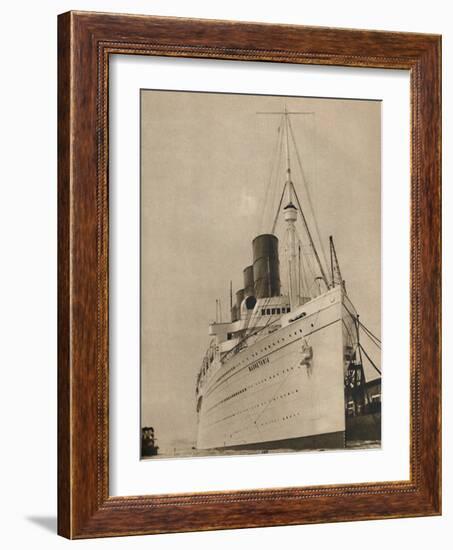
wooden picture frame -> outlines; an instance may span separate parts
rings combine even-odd
[[[58,24],[58,266],[58,533],[69,538],[80,538],[251,527],[436,515],[441,514],[441,334],[440,330],[441,286],[441,125],[441,38],[435,35],[217,21],[79,12],[60,14]],[[109,338],[109,300],[108,112],[109,58],[110,54],[204,58],[396,69],[410,70],[411,118],[411,259],[410,296],[411,309],[410,360],[410,480],[313,487],[125,497],[109,496]]]

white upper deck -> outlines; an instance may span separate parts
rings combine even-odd
[[[209,327],[209,334],[215,337],[215,342],[218,347],[220,354],[230,351],[243,339],[252,335],[262,333],[263,338],[270,331],[283,327],[300,318],[317,312],[342,299],[343,291],[342,286],[337,286],[310,300],[301,299],[301,304],[291,312],[288,296],[282,296],[258,299],[253,310],[247,310],[244,301],[241,306],[241,318],[235,322],[225,323],[212,323]],[[262,330],[267,328],[270,330]]]

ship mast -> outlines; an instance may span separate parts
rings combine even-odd
[[[284,217],[287,224],[287,238],[288,246],[287,250],[288,270],[288,283],[290,303],[291,310],[297,308],[300,304],[298,269],[297,243],[295,223],[297,219],[297,209],[291,201],[284,208]]]
[[[287,242],[288,280],[288,285],[291,311],[293,311],[300,305],[299,286],[299,282],[297,248],[297,237],[295,224],[297,220],[297,209],[294,205],[292,200],[293,196],[293,186],[291,178],[290,150],[289,145],[288,112],[285,104],[285,122],[286,144],[286,172],[287,176],[284,187],[288,189],[288,194],[289,202],[284,208],[284,218],[287,224]]]
[[[288,283],[291,306],[292,309],[300,304],[299,287],[299,278],[302,274],[298,272],[298,259],[297,254],[298,242],[295,224],[297,220],[298,212],[300,212],[302,223],[321,275],[321,277],[327,288],[331,288],[316,247],[302,207],[291,177],[290,138],[290,128],[289,115],[310,115],[314,113],[310,112],[289,112],[285,104],[284,111],[278,112],[260,112],[256,114],[275,115],[279,115],[283,118],[284,126],[286,154],[286,177],[281,196],[274,219],[271,232],[275,233],[277,221],[286,195],[288,201],[283,208],[284,214],[284,218],[287,223],[288,259]],[[294,146],[296,146],[293,133],[292,135]]]

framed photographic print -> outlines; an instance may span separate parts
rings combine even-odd
[[[380,338],[362,323],[349,296],[356,295],[363,303],[374,329],[380,331],[380,101],[326,99],[152,90],[141,90],[141,283],[142,457],[202,456],[223,454],[373,447],[381,444]],[[333,236],[325,244],[320,229],[327,226],[341,238],[343,253],[338,255]],[[347,292],[339,257],[349,265],[354,290]],[[358,227],[361,231],[360,248],[356,245]],[[228,281],[228,266],[235,268]],[[354,158],[346,159],[345,148]]]
[[[77,538],[432,515],[441,514],[440,491],[440,37],[431,35],[75,12],[59,16],[59,534]]]

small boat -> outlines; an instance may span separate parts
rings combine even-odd
[[[159,448],[156,443],[157,441],[155,437],[154,431],[154,427],[143,427],[141,434],[141,457],[157,456]]]

